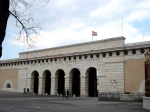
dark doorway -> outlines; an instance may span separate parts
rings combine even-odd
[[[80,96],[80,73],[78,69],[74,69],[73,71],[72,78],[72,95],[79,96]]]
[[[146,62],[145,65],[145,96],[150,97],[150,61],[148,62]]]
[[[88,81],[88,89],[89,97],[97,97],[97,76],[96,69],[94,68],[90,68],[89,72],[88,76],[89,74]]]
[[[51,87],[51,75],[50,71],[46,71],[45,82],[45,94],[46,92],[49,96],[50,95]]]
[[[58,93],[59,95],[62,94],[65,88],[65,78],[64,77],[65,75],[63,70],[59,70],[58,73]]]
[[[34,74],[34,93],[37,94],[38,94],[38,90],[39,80],[39,75],[37,71],[35,71]]]

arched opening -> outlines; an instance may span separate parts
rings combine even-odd
[[[88,85],[87,83],[88,87],[88,96],[91,97],[97,97],[97,70],[94,68],[92,67],[88,69],[87,72],[87,77],[88,83],[87,81]]]
[[[49,96],[50,95],[51,89],[51,75],[50,71],[47,70],[44,72],[45,76],[45,94],[46,92]]]
[[[11,85],[8,83],[6,86],[6,88],[11,88]]]
[[[79,70],[75,68],[75,69],[72,70],[72,95],[79,96],[80,96],[80,71]]]
[[[38,90],[39,80],[39,73],[36,71],[35,70],[32,74],[32,82],[31,80],[32,84],[31,87],[33,84],[33,93],[38,94]]]
[[[64,71],[61,69],[59,69],[56,74],[57,74],[57,80],[58,86],[57,84],[58,92],[59,95],[62,94],[65,88],[65,76],[64,78],[65,74]]]

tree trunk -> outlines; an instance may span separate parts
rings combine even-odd
[[[2,54],[2,43],[5,37],[6,28],[7,24],[7,22],[9,15],[9,0],[0,0],[0,58]]]

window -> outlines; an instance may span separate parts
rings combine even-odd
[[[118,51],[116,51],[116,55],[119,56],[120,54],[120,52]]]
[[[105,57],[106,57],[106,53],[102,53],[102,56]]]
[[[126,49],[124,52],[125,55],[128,55],[128,51]]]
[[[69,57],[69,60],[71,60],[71,57]]]
[[[113,55],[112,52],[109,52],[109,56],[111,57]]]
[[[76,56],[74,56],[74,60],[76,60]]]
[[[64,61],[66,61],[66,57],[64,57]]]
[[[79,56],[79,59],[82,59],[82,56]]]
[[[84,55],[84,58],[87,59],[87,55]]]
[[[140,53],[144,54],[143,53],[146,51],[144,49],[140,49]]]
[[[92,55],[91,53],[90,58],[93,58],[93,54]]]
[[[99,54],[96,54],[97,59],[99,56]]]
[[[132,50],[132,54],[136,54],[136,50],[134,50],[136,49]]]
[[[11,85],[8,83],[6,86],[6,88],[11,88]]]

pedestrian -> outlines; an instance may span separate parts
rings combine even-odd
[[[23,94],[26,94],[26,88],[24,88]]]
[[[63,98],[67,97],[66,96],[65,88],[62,93]]]
[[[69,90],[67,90],[67,98],[69,98]]]
[[[27,93],[29,93],[29,88],[27,88]]]

